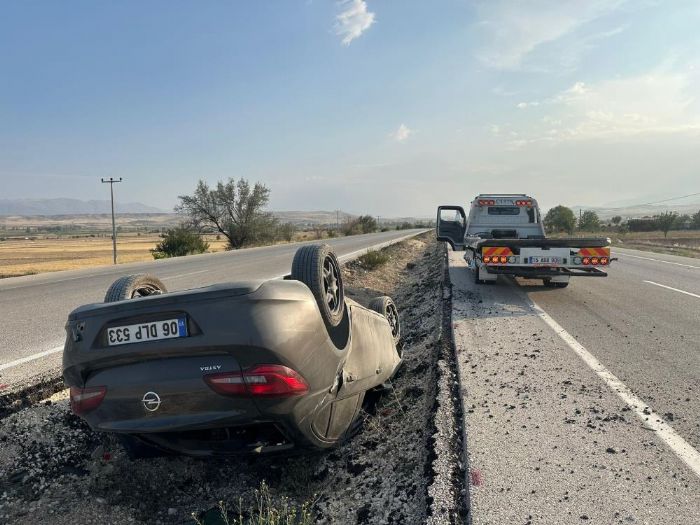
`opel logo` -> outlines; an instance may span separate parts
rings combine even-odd
[[[152,412],[156,411],[159,407],[161,403],[161,399],[157,393],[151,391],[143,395],[142,402],[145,409]]]

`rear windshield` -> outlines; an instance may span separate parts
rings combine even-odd
[[[514,206],[489,206],[488,209],[488,215],[520,215],[520,207]]]

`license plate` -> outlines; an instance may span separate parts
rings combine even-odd
[[[183,337],[187,337],[187,327],[185,318],[178,318],[123,326],[111,327],[107,329],[108,346],[113,346],[134,343]]]
[[[530,264],[560,264],[562,259],[561,257],[557,257],[549,256],[545,257],[539,256],[530,257]]]

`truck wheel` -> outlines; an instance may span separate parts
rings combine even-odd
[[[390,325],[394,344],[398,346],[401,335],[400,321],[397,307],[391,298],[387,296],[380,296],[371,300],[369,304],[369,309],[379,313],[385,317]]]
[[[160,295],[168,291],[162,282],[154,276],[146,274],[134,274],[122,277],[113,282],[107,292],[104,299],[106,303],[154,295]]]
[[[303,282],[310,289],[316,300],[323,320],[328,329],[336,327],[341,323],[345,312],[344,289],[339,263],[335,255],[327,244],[302,246],[296,252],[292,263],[291,278]]]

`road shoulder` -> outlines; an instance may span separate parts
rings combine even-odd
[[[646,523],[687,524],[700,521],[700,480],[658,440],[624,404],[561,340],[511,287],[501,281],[495,286],[476,286],[459,252],[450,252],[450,275],[453,285],[453,327],[462,384],[471,477],[471,504],[474,524],[535,523],[594,523],[609,524]]]

